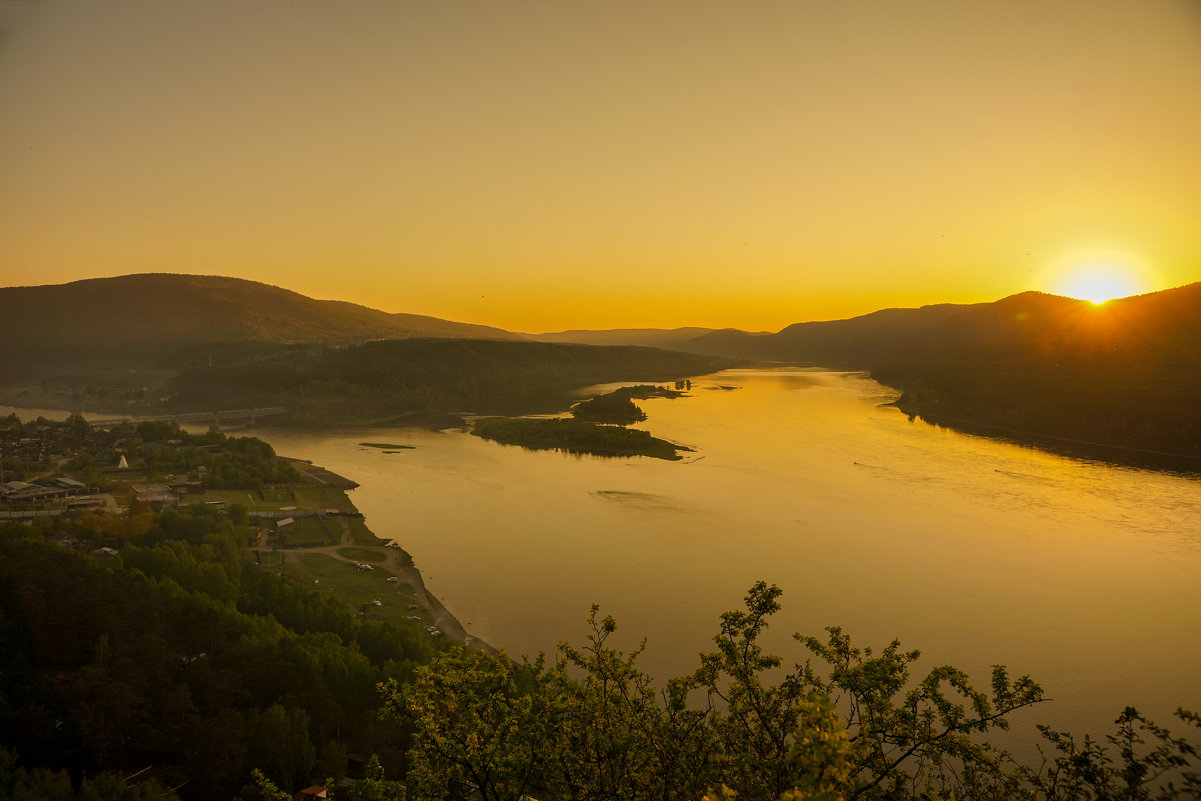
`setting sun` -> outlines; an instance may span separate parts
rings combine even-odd
[[[1077,261],[1075,266],[1061,272],[1053,284],[1054,293],[1082,300],[1086,300],[1099,305],[1116,298],[1125,297],[1149,291],[1143,268],[1132,266],[1133,261],[1128,259],[1114,260],[1089,260],[1083,262]]]
[[[1069,291],[1070,296],[1100,305],[1112,299],[1126,296],[1133,293],[1129,282],[1110,274],[1100,274],[1083,277],[1077,280]]]

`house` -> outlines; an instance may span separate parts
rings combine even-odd
[[[50,537],[53,541],[67,548],[74,548],[79,544],[79,540],[75,536],[68,532],[60,531]]]
[[[168,485],[159,483],[149,483],[147,484],[135,484],[131,486],[135,494],[134,501],[153,505],[172,506],[179,506],[179,496],[173,492]]]
[[[74,494],[77,494],[86,491],[87,487],[83,482],[67,477],[54,478],[52,482]]]
[[[328,798],[326,786],[313,785],[298,792],[294,796],[294,801],[316,801],[316,799],[324,799]]]
[[[11,501],[17,502],[28,501],[43,501],[66,496],[69,491],[61,486],[47,486],[39,484],[32,484],[16,481],[4,484],[4,497]]]

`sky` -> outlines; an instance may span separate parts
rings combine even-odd
[[[1126,296],[1201,281],[1201,0],[872,0],[760,2],[353,0],[0,0],[0,286],[33,285],[143,272],[231,275],[270,283],[316,297],[531,332],[584,328],[708,326],[774,331],[794,322],[848,317],[886,307],[990,301],[1030,289],[1082,296],[1090,286]]]

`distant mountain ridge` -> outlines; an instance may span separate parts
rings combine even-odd
[[[275,345],[302,343],[336,345],[387,339],[434,337],[490,339],[521,339],[516,335],[501,329],[410,314],[392,314],[343,301],[317,300],[283,288],[239,278],[177,274],[151,273],[76,281],[67,284],[0,288],[0,337],[10,355],[0,364],[0,384],[23,381],[65,372],[145,366],[230,343],[259,343]]]
[[[1201,282],[1182,287],[1110,301],[1099,306],[1088,301],[1030,291],[987,303],[927,305],[919,308],[887,309],[844,320],[809,322],[791,325],[774,334],[753,335],[733,330],[716,331],[679,343],[681,350],[748,359],[813,362],[826,366],[865,370],[887,369],[908,363],[975,358],[990,360],[1030,359],[1044,362],[1125,359],[1161,361],[1164,355],[1190,362],[1201,344]]]
[[[523,334],[529,339],[539,342],[574,342],[580,345],[632,345],[673,349],[691,349],[690,344],[712,334],[733,333],[740,336],[769,336],[771,331],[756,331],[752,333],[733,328],[699,328],[692,324],[682,328],[624,328],[576,329],[545,334]]]
[[[1115,448],[1149,456],[1176,455],[1197,461],[1184,464],[1192,470],[1201,466],[1201,283],[1100,304],[1030,291],[993,302],[967,305],[940,304],[913,309],[886,309],[852,319],[794,324],[773,335],[755,337],[736,331],[713,332],[677,345],[681,350],[733,358],[799,363],[869,372],[874,378],[903,392],[898,404],[905,412],[957,427],[1039,438],[1078,448]]]
[[[0,288],[0,307],[6,311],[0,319],[0,337],[11,342],[34,338],[42,344],[79,344],[85,335],[90,344],[109,346],[131,344],[153,337],[157,342],[254,341],[283,343],[312,342],[344,343],[376,339],[424,336],[519,339],[515,334],[496,328],[409,314],[392,314],[343,301],[313,299],[290,290],[241,278],[159,273],[152,273],[76,281],[67,284]]]
[[[616,329],[577,329],[537,334],[524,334],[528,338],[535,341],[603,345],[632,345],[673,349],[681,343],[690,341],[715,331],[716,329],[697,327],[682,327],[674,329],[646,328]]]

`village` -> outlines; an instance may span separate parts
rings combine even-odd
[[[170,421],[121,422],[95,427],[76,414],[61,422],[42,418],[26,423],[13,414],[0,420],[0,520],[40,526],[47,537],[62,546],[103,558],[117,557],[124,542],[145,532],[162,512],[225,515],[252,532],[247,557],[257,565],[324,594],[334,595],[362,616],[402,625],[418,625],[429,637],[443,637],[481,647],[427,590],[408,552],[372,533],[347,494],[356,483],[303,460],[277,456],[267,443],[248,437],[229,437],[216,431],[192,436]]]

